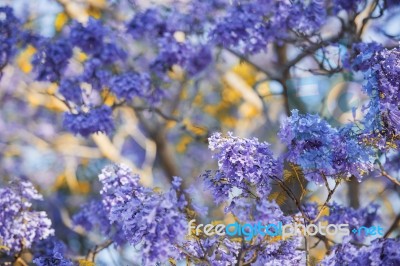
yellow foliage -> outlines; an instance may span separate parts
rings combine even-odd
[[[176,126],[177,122],[172,120],[170,120],[166,122],[166,126],[164,126],[168,129],[170,129]]]
[[[193,104],[196,106],[201,106],[203,103],[203,96],[201,92],[198,92],[193,101]]]
[[[245,82],[251,86],[253,86],[256,81],[256,75],[257,73],[255,69],[250,65],[246,63],[240,63],[235,66],[232,69],[234,73],[238,74],[241,78],[245,80]]]
[[[36,50],[33,46],[29,45],[28,45],[26,49],[22,52],[19,55],[16,61],[19,67],[23,72],[28,73],[32,71],[32,67],[31,60],[32,56],[35,54]]]
[[[101,95],[104,100],[104,104],[108,106],[112,106],[115,102],[116,101],[116,97],[114,95],[110,94],[111,93],[107,90],[103,90]]]
[[[95,266],[95,263],[84,259],[80,259],[79,261],[78,259],[78,265],[81,266]]]
[[[228,103],[234,104],[238,103],[241,99],[241,94],[236,90],[229,86],[229,84],[224,80],[223,85],[224,83],[224,86],[222,90],[222,100]]]
[[[239,108],[241,115],[245,118],[250,118],[254,117],[259,114],[260,114],[260,112],[257,108],[257,107],[248,103],[244,103],[240,106],[240,110]]]
[[[91,184],[89,182],[85,181],[81,181],[80,183],[79,181],[79,192],[83,194],[86,194],[90,192],[91,188]]]
[[[100,19],[101,17],[101,10],[97,8],[93,7],[89,7],[88,11],[87,9],[87,14],[90,16],[94,17],[96,19]]]
[[[191,143],[193,140],[193,138],[191,136],[186,135],[182,136],[176,146],[176,151],[179,153],[184,153],[186,151],[187,147],[187,145]]]
[[[55,23],[55,27],[56,31],[61,31],[62,29],[68,21],[68,16],[65,12],[61,12],[56,16]]]
[[[330,213],[329,208],[327,205],[322,211],[321,213],[321,217],[324,216],[325,216],[329,215],[329,211]]]
[[[273,236],[275,237],[271,237],[269,241],[272,242],[277,242],[283,240],[283,237],[281,236]]]

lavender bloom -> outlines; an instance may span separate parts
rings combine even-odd
[[[338,224],[350,224],[350,231],[359,227],[363,226],[368,228],[372,226],[374,222],[379,222],[380,219],[377,213],[379,206],[375,204],[372,204],[364,208],[354,209],[350,207],[345,207],[334,202],[328,205],[330,214],[322,218],[327,221],[331,224],[335,223]],[[360,231],[355,233],[353,231],[350,236],[359,242],[364,240],[366,235],[361,229]],[[377,234],[384,232],[376,232]]]
[[[82,90],[80,86],[78,81],[70,79],[63,79],[60,83],[60,85],[58,91],[67,101],[70,101],[75,103],[78,104],[82,103]]]
[[[31,200],[42,200],[42,196],[40,195],[29,181],[19,181],[18,185],[12,183],[8,188],[0,188],[0,233],[1,245],[6,247],[7,254],[13,254],[18,252],[25,248],[29,248],[38,241],[47,238],[55,232],[51,228],[51,221],[43,211],[34,211],[30,210],[32,205]]]
[[[198,47],[192,47],[192,51],[189,54],[186,60],[185,64],[185,68],[190,76],[193,76],[204,70],[211,62],[213,58],[212,57],[211,51],[209,47],[205,46],[202,46]]]
[[[214,266],[223,266],[227,265],[227,262],[233,263],[237,263],[237,257],[239,253],[241,246],[239,242],[232,241],[228,238],[221,238],[216,235],[205,238],[196,240],[192,239],[187,241],[182,245],[185,250],[195,258],[198,258],[201,262],[196,263],[196,265],[203,266],[209,265]]]
[[[323,182],[323,177],[331,177],[335,178],[342,177],[349,177],[354,174],[360,180],[365,173],[372,169],[373,165],[370,158],[372,153],[371,150],[360,144],[358,139],[354,136],[352,136],[351,125],[338,131],[317,115],[299,115],[297,110],[293,110],[291,116],[282,124],[278,135],[283,142],[290,146],[287,155],[288,160],[301,166],[307,179],[319,183]]]
[[[126,243],[126,239],[122,230],[120,224],[114,223],[112,224],[109,218],[110,211],[110,207],[106,207],[102,201],[93,200],[83,206],[80,211],[73,216],[73,222],[74,226],[82,226],[86,231],[91,232],[100,232],[100,234],[109,238],[112,239],[115,244],[120,246]]]
[[[94,200],[83,205],[81,209],[78,213],[74,215],[72,219],[75,226],[79,225],[83,227],[86,231],[92,231],[94,228],[98,228],[103,235],[109,235],[111,231],[111,225],[107,215],[108,211],[104,206],[102,202]]]
[[[197,74],[206,68],[210,64],[212,60],[212,56],[210,48],[206,46],[199,46],[193,45],[188,42],[184,42],[184,43],[176,41],[173,37],[166,37],[158,40],[159,51],[157,56],[152,62],[150,67],[152,71],[161,76],[163,76],[166,71],[171,70],[172,66],[176,64],[180,66],[187,71],[188,75],[193,76]]]
[[[127,55],[126,52],[116,45],[117,44],[111,43],[106,43],[100,48],[102,48],[98,55],[96,53],[95,57],[105,64],[110,64],[115,62],[118,60],[126,58]]]
[[[137,97],[145,97],[149,94],[150,90],[150,77],[146,74],[141,74],[134,72],[129,72],[113,77],[110,82],[110,89],[117,97],[121,99],[125,99],[129,101]]]
[[[219,12],[225,10],[229,4],[226,0],[208,0],[210,1],[193,0],[188,3],[188,11],[184,15],[182,22],[183,25],[186,26],[188,32],[193,32],[203,34],[207,26],[211,23],[215,23]]]
[[[175,245],[181,242],[185,236],[187,223],[183,210],[187,204],[183,195],[179,195],[178,190],[182,179],[175,177],[172,183],[172,188],[168,192],[161,194],[156,193],[152,190],[144,187],[139,184],[139,177],[136,175],[131,175],[129,168],[123,165],[115,165],[104,168],[99,178],[103,185],[101,192],[103,199],[103,204],[110,209],[109,219],[112,223],[116,223],[121,225],[127,240],[133,245],[140,245],[143,251],[142,261],[144,265],[149,265],[159,262],[165,261],[170,257],[179,257],[179,252]]]
[[[338,137],[334,140],[333,157],[333,168],[336,173],[340,173],[348,177],[351,175],[356,177],[361,182],[363,175],[373,170],[373,162],[372,158],[374,154],[374,152],[372,148],[365,145],[353,131],[352,128],[353,124],[349,124],[342,128],[338,132]]]
[[[325,20],[327,15],[325,9],[325,1],[312,1],[307,4],[303,1],[282,1],[274,0],[272,1],[258,0],[248,2],[234,1],[233,5],[228,11],[227,15],[221,20],[217,24],[211,33],[211,38],[217,43],[227,47],[236,47],[248,53],[256,53],[266,49],[269,42],[274,41],[278,41],[288,37],[291,30],[300,32],[305,35],[312,35],[319,31]]]
[[[165,19],[161,14],[160,10],[156,9],[148,9],[143,12],[136,14],[134,18],[127,24],[127,31],[133,38],[137,39],[141,38],[145,34],[151,36],[158,37],[162,37],[166,32],[170,32],[170,29],[168,29],[168,23],[166,23]]]
[[[304,34],[310,35],[318,30],[325,22],[327,17],[325,3],[323,0],[309,1],[306,5],[305,1],[295,1],[293,5],[291,6],[290,10],[290,14],[288,17],[288,26]]]
[[[124,51],[118,47],[115,43],[106,43],[106,39],[110,37],[110,31],[98,20],[94,19],[90,17],[86,25],[76,22],[73,23],[70,34],[71,43],[76,46],[82,49],[82,51],[90,55],[94,58],[100,59],[103,64],[109,64],[114,62],[119,59],[121,59],[126,55]]]
[[[76,114],[70,113],[64,113],[64,127],[70,131],[75,134],[79,134],[86,137],[94,133],[101,132],[109,135],[113,132],[114,128],[112,116],[112,109],[109,107],[104,105],[98,108],[94,108],[87,112],[80,111]]]
[[[270,242],[261,248],[257,255],[257,260],[251,265],[263,265],[267,266],[284,265],[305,265],[305,256],[304,251],[299,251],[298,248],[301,244],[301,237],[296,237],[296,238],[280,241]],[[251,255],[253,254],[249,253],[249,255]]]
[[[81,77],[81,80],[88,83],[92,85],[93,89],[97,90],[101,90],[103,87],[108,85],[111,74],[108,70],[104,69],[104,65],[102,61],[100,59],[96,58],[92,58],[92,59],[87,60],[84,65],[84,71]]]
[[[272,178],[280,175],[280,167],[277,161],[273,157],[272,153],[269,148],[269,144],[265,142],[260,143],[257,138],[249,139],[236,137],[229,133],[227,137],[222,137],[221,133],[215,133],[209,139],[209,148],[215,152],[214,156],[218,161],[219,170],[213,175],[211,171],[207,171],[203,176],[206,186],[212,193],[216,202],[219,203],[227,199],[235,187],[241,190],[240,195],[246,197],[264,197],[270,192],[270,182]]]
[[[333,142],[337,135],[337,131],[333,128],[325,121],[320,119],[319,115],[299,115],[297,110],[292,110],[292,115],[282,124],[278,135],[283,142],[289,146],[287,157],[288,160],[301,166],[307,179],[311,181],[322,182],[322,178],[321,175],[329,175],[333,173],[332,158],[332,154]]]
[[[279,206],[273,201],[268,201],[267,199],[255,200],[251,200],[243,198],[233,202],[226,210],[229,211],[243,223],[250,223],[253,221],[259,222],[257,221],[272,223],[276,223],[280,222],[285,223],[289,223],[291,220],[291,218],[285,216]]]
[[[318,204],[314,202],[307,202],[303,204],[302,209],[303,213],[305,213],[307,217],[313,220],[317,217],[318,213],[319,213]]]
[[[331,252],[319,265],[324,266],[358,265],[400,265],[400,243],[399,239],[380,238],[373,241],[370,246],[365,246],[360,248],[348,242],[350,240],[348,239],[343,243],[335,246]]]
[[[39,242],[34,246],[33,251],[34,257],[33,261],[35,265],[42,266],[73,266],[74,264],[70,259],[65,258],[66,248],[64,243],[53,237],[50,237],[46,239]]]
[[[72,49],[67,40],[60,39],[53,43],[45,39],[39,42],[39,47],[37,47],[38,51],[36,53],[33,57],[32,62],[34,69],[37,74],[36,80],[41,81],[47,81],[54,82],[60,79],[63,72],[67,66],[70,58],[72,57]]]
[[[343,10],[347,11],[348,12],[357,12],[360,5],[360,4],[365,2],[365,0],[335,0],[333,1],[334,13],[336,14]]]
[[[256,2],[239,4],[235,2],[234,6],[229,9],[227,16],[222,19],[215,27],[211,33],[211,38],[217,43],[227,47],[239,47],[244,44],[246,51],[253,53],[265,49],[268,42],[274,36],[271,34],[270,27],[275,22],[271,19],[271,23],[264,23],[264,16],[270,15],[274,10],[273,4],[268,2],[261,5]],[[285,16],[284,13],[281,15]]]
[[[165,72],[171,69],[174,64],[180,65],[184,65],[186,58],[189,53],[189,49],[185,43],[181,43],[176,41],[173,37],[166,37],[158,40],[159,51],[157,57],[153,61],[150,66],[151,70],[158,74],[162,76]]]
[[[19,36],[18,35],[20,31],[20,23],[16,17],[14,16],[13,11],[10,7],[6,6],[0,8],[0,70],[9,62],[14,53],[15,45],[18,40]],[[1,72],[0,75],[1,78]]]
[[[378,218],[377,211],[380,206],[373,204],[368,206],[364,208],[356,209],[349,207],[342,206],[334,202],[329,205],[329,215],[323,218],[330,223],[343,224],[348,224],[356,228],[363,226],[368,227],[372,226],[374,222],[379,221],[379,216]]]
[[[372,140],[378,138],[382,140],[376,146],[380,149],[385,149],[396,144],[396,135],[400,134],[400,111],[398,104],[400,97],[398,88],[400,85],[400,69],[399,65],[400,59],[400,48],[387,49],[383,49],[382,46],[375,43],[369,44],[358,44],[353,47],[355,55],[353,65],[353,69],[364,73],[365,82],[363,86],[365,92],[369,95],[371,99],[369,103],[365,108],[367,112],[363,122],[365,129],[365,135]]]
[[[80,23],[74,22],[74,23],[71,29],[70,36],[71,43],[75,46],[81,48],[83,52],[90,54],[99,54],[102,48],[104,38],[106,34],[106,31],[100,21],[90,17],[88,21],[86,27]]]

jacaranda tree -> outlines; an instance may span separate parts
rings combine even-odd
[[[0,0],[0,265],[165,265],[400,265],[400,45],[400,0],[201,0],[148,2],[123,0],[44,1]]]

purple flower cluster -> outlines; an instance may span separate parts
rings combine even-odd
[[[105,66],[101,60],[97,58],[91,58],[84,62],[84,71],[80,77],[79,77],[82,82],[85,82],[91,84],[92,88],[98,91],[100,91],[103,89],[105,85],[108,85],[111,74],[105,67]]]
[[[18,34],[20,31],[20,23],[18,19],[14,16],[13,11],[10,7],[4,6],[6,7],[0,7],[0,78],[1,76],[1,71],[4,66],[9,62],[15,51],[15,46],[19,38]]]
[[[33,251],[34,257],[33,261],[35,265],[42,266],[73,266],[74,264],[73,262],[65,257],[66,249],[64,243],[53,237],[50,237],[46,239],[39,242],[34,246]]]
[[[234,1],[233,6],[228,10],[227,14],[215,27],[211,33],[211,36],[214,41],[226,47],[237,47],[248,53],[255,53],[266,49],[269,42],[282,40],[290,36],[290,31],[300,32],[306,35],[312,35],[317,32],[324,23],[326,19],[326,10],[324,1],[282,1],[274,0],[272,1],[259,0],[246,2],[238,1]]]
[[[113,77],[110,81],[110,88],[113,93],[120,99],[125,99],[130,101],[136,97],[144,97],[142,98],[148,97],[151,92],[150,77],[146,74],[142,74],[135,72],[129,72]]]
[[[372,241],[371,245],[362,247],[360,248],[354,245],[349,242],[345,242],[341,244],[335,246],[329,255],[321,262],[320,266],[329,266],[352,265],[400,265],[400,239],[380,238]]]
[[[358,228],[362,226],[368,227],[373,226],[373,222],[379,222],[379,217],[377,213],[379,206],[375,204],[372,204],[363,208],[356,209],[337,204],[338,203],[334,202],[328,205],[329,209],[329,215],[322,218],[327,221],[331,224],[348,224],[352,226],[352,228]],[[364,235],[355,234],[352,235],[355,239],[360,240],[364,239]]]
[[[36,79],[40,81],[45,81],[54,82],[60,80],[62,75],[68,64],[69,60],[72,56],[72,48],[68,41],[60,39],[54,42],[47,39],[42,39],[38,44],[37,51],[33,57],[32,62],[34,70],[37,74]]]
[[[111,232],[112,228],[109,220],[107,215],[108,211],[104,206],[102,202],[97,200],[92,200],[81,207],[79,212],[73,216],[73,224],[76,226],[80,226],[84,228],[87,232],[93,231],[98,228],[102,235],[109,236]]]
[[[345,224],[349,224],[355,227],[365,226],[367,227],[372,226],[373,222],[379,221],[378,218],[377,213],[379,206],[374,204],[368,206],[364,208],[354,209],[350,207],[345,207],[334,202],[329,205],[329,215],[323,218],[330,223]]]
[[[352,174],[360,180],[365,173],[372,169],[373,165],[370,158],[372,152],[364,146],[352,133],[351,126],[345,127],[339,131],[329,125],[326,121],[321,119],[318,115],[299,115],[297,110],[293,110],[291,116],[282,124],[278,135],[283,142],[288,145],[287,159],[291,162],[295,163],[301,166],[307,179],[321,184],[326,177],[350,177]]]
[[[82,90],[78,81],[77,80],[69,79],[63,79],[60,84],[58,91],[65,99],[66,100],[77,104],[81,104],[82,102]]]
[[[144,265],[149,265],[166,260],[171,257],[178,257],[180,252],[175,245],[183,241],[186,232],[187,222],[184,213],[184,209],[187,204],[183,194],[179,194],[181,179],[176,177],[172,183],[172,187],[167,193],[156,193],[152,189],[143,187],[139,183],[139,176],[131,174],[129,168],[123,165],[114,165],[104,168],[99,178],[103,185],[101,192],[104,206],[109,210],[109,219],[111,223],[118,224],[122,227],[125,237],[132,245],[140,245],[142,249],[142,260]]]
[[[285,216],[279,206],[273,201],[272,202],[264,198],[259,200],[251,200],[243,198],[232,203],[227,210],[231,212],[240,221],[244,223],[249,223],[252,221],[259,222],[257,221],[272,223],[276,223],[281,222],[285,223],[291,221],[291,218]]]
[[[222,239],[215,235],[204,239],[191,239],[187,241],[183,244],[183,248],[190,254],[194,256],[191,256],[198,259],[192,262],[197,262],[196,265],[203,266],[209,265],[216,266],[223,266],[227,265],[227,262],[233,263],[233,264],[238,262],[237,257],[239,253],[240,249],[240,243],[233,241],[228,238],[224,238]]]
[[[332,5],[336,14],[343,10],[347,11],[348,12],[357,12],[359,7],[361,3],[365,3],[367,1],[363,0],[334,0]]]
[[[204,70],[212,61],[212,56],[210,48],[207,46],[198,45],[194,45],[188,42],[179,42],[172,37],[166,37],[159,40],[158,45],[159,49],[157,57],[153,61],[150,66],[152,71],[158,75],[163,76],[167,71],[172,69],[173,65],[178,65],[187,71],[189,76],[193,76]]]
[[[378,145],[378,148],[385,148],[387,142],[393,142],[393,137],[400,134],[400,110],[398,104],[400,97],[399,87],[400,85],[400,48],[387,49],[376,43],[361,43],[353,46],[354,56],[353,70],[364,72],[365,82],[363,88],[370,97],[370,101],[366,108],[367,112],[363,122],[367,133],[373,136],[380,136],[382,140]]]
[[[75,22],[71,29],[70,36],[71,43],[75,46],[81,48],[83,52],[90,54],[97,54],[101,52],[104,37],[106,33],[101,22],[92,18],[89,18],[86,26],[80,23]]]
[[[113,63],[115,61],[122,58],[126,54],[117,46],[111,42],[106,42],[107,38],[111,38],[110,37],[111,32],[98,20],[91,18],[89,18],[88,22],[84,25],[75,21],[71,27],[71,31],[69,37],[71,42],[73,46],[79,47],[82,51],[100,60],[105,64]]]
[[[7,253],[12,254],[19,252],[24,248],[29,248],[35,243],[43,239],[45,239],[54,233],[51,227],[51,221],[43,211],[35,211],[31,210],[32,205],[31,200],[42,200],[42,196],[37,191],[29,181],[20,180],[17,184],[11,183],[9,187],[4,188],[0,188],[0,235],[1,245],[5,247]]]
[[[215,152],[214,156],[217,160],[219,169],[214,173],[208,170],[203,176],[205,185],[212,193],[216,202],[220,203],[229,198],[235,187],[240,190],[240,196],[261,198],[267,196],[271,189],[270,184],[272,179],[280,176],[281,171],[279,162],[273,156],[268,143],[264,142],[259,142],[257,138],[249,139],[236,137],[229,133],[227,137],[223,137],[221,133],[215,133],[209,139],[209,148]]]
[[[161,10],[155,8],[151,8],[141,12],[137,13],[133,18],[127,25],[127,31],[133,38],[138,39],[142,38],[146,35],[151,38],[152,37],[161,37],[165,35],[163,34],[174,32],[174,29],[170,28],[174,25],[171,23],[167,23],[167,14]]]
[[[90,109],[88,112],[80,111],[76,114],[72,113],[65,113],[64,118],[64,127],[70,131],[83,136],[86,137],[93,133],[101,132],[103,133],[110,134],[113,132],[114,128],[112,116],[112,111],[110,107],[104,105],[97,108]]]
[[[300,236],[295,238],[281,241],[270,242],[263,246],[257,254],[257,260],[251,265],[264,265],[268,266],[281,265],[305,265],[305,255],[304,251],[297,250],[301,244],[301,240]],[[249,261],[254,255],[254,251],[246,254]]]

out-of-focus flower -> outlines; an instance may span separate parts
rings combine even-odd
[[[81,104],[82,102],[82,90],[78,81],[70,79],[63,79],[60,83],[60,84],[58,92],[68,101],[69,101],[73,102],[77,104]]]
[[[75,134],[79,134],[86,137],[94,133],[101,132],[109,135],[114,131],[114,126],[112,116],[112,111],[110,107],[104,105],[97,108],[90,109],[88,112],[80,111],[76,114],[70,113],[65,113],[64,118],[64,127],[70,131]]]
[[[34,67],[34,71],[38,74],[37,75],[36,79],[40,81],[47,81],[54,82],[60,80],[63,73],[69,62],[69,60],[72,56],[72,48],[68,41],[60,39],[54,42],[44,39],[39,42],[39,46],[37,51],[34,55],[32,59],[32,63]]]
[[[13,11],[10,7],[6,6],[0,8],[0,78],[1,76],[1,69],[8,63],[15,52],[16,44],[19,38],[20,31],[21,31],[20,27],[20,23],[18,19],[14,16]]]
[[[70,259],[65,258],[66,246],[60,241],[54,237],[50,237],[46,239],[39,242],[33,248],[33,253],[34,257],[33,261],[35,265],[42,266],[73,266],[74,264]]]
[[[120,75],[116,76],[111,79],[110,84],[110,89],[117,97],[121,99],[125,99],[129,101],[137,97],[147,97],[150,93],[150,77],[146,74],[141,74],[134,72],[130,72]]]
[[[329,266],[352,265],[398,265],[400,262],[400,243],[399,239],[380,238],[373,241],[370,246],[362,247],[360,248],[350,243],[348,238],[343,244],[336,245],[328,256],[321,262],[320,266]]]

